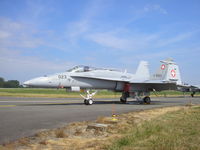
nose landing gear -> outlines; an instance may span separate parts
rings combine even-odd
[[[86,97],[80,94],[82,98],[83,96],[84,100],[84,104],[87,105],[92,105],[93,104],[93,100],[92,97],[98,92],[96,91],[92,93],[89,92],[89,90],[87,90],[87,94]]]
[[[93,100],[91,99],[84,99],[84,104],[87,105],[92,105],[93,104]]]

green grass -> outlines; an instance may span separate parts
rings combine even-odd
[[[83,92],[74,92],[66,91],[65,89],[61,89],[43,88],[0,88],[0,96],[11,96],[28,97],[35,97],[33,96],[42,97],[77,97],[81,94],[85,95],[85,93]],[[99,90],[97,94],[96,93],[96,97],[114,98],[115,97],[117,98],[121,96],[121,92],[116,92],[104,90]],[[179,96],[183,95],[183,93],[178,91],[164,91],[162,92],[157,92],[156,91],[156,95],[155,94],[155,93],[151,93],[151,96],[174,96]],[[190,95],[189,91],[187,94],[188,95]]]
[[[161,95],[167,95],[165,96],[169,95],[173,96],[180,95],[184,95],[184,93],[180,91],[169,90],[165,90],[167,91],[156,92],[156,94]],[[193,92],[186,92],[185,95],[189,95]],[[151,95],[155,95],[155,92],[151,92]],[[196,93],[196,95],[200,95],[200,93]]]
[[[0,92],[15,93],[30,93],[34,94],[34,93],[38,94],[42,93],[40,94],[79,94],[84,92],[74,92],[66,91],[66,89],[61,89],[45,88],[2,88],[1,87]],[[97,93],[98,94],[105,94],[107,95],[114,94],[114,92],[110,91],[102,90]]]
[[[163,94],[170,95],[183,95],[183,92],[177,91],[170,90],[166,91],[156,92],[157,93],[160,95],[165,95]],[[152,94],[154,94],[153,91]]]
[[[40,94],[38,93],[45,94],[66,94],[66,90],[64,89],[52,89],[48,88],[50,89],[46,88],[2,88],[1,90],[0,88],[0,92],[15,93],[30,93],[35,94],[33,93]]]
[[[44,88],[0,88],[0,96],[13,96],[32,97],[36,96],[43,97],[80,97],[80,94],[86,95],[85,92],[74,92],[66,91],[66,89],[62,89]],[[99,90],[96,95],[96,97],[118,97],[122,94],[121,93],[117,92],[115,92],[104,90]]]
[[[200,148],[200,108],[199,106],[197,107],[191,108],[187,110],[183,110],[175,112],[168,113],[156,119],[142,123],[143,124],[137,127],[133,127],[131,130],[127,131],[124,137],[114,142],[112,146],[108,147],[109,150],[134,150],[138,149],[145,150],[196,150]]]

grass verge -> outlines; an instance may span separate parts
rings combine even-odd
[[[114,142],[115,143],[111,146],[107,148],[110,150],[130,150],[128,149],[135,150],[139,149],[146,150],[171,150],[169,149],[178,150],[195,150],[199,149],[200,139],[200,107],[193,107],[195,108],[184,110],[180,110],[175,112],[171,112],[150,121],[146,121],[136,128],[134,127],[126,133],[124,137]]]
[[[61,89],[43,88],[0,88],[0,96],[6,96],[23,97],[44,97],[61,98],[80,98],[80,94],[85,95],[86,95],[85,92],[70,92],[65,90],[67,89]],[[121,93],[117,92],[108,91],[104,90],[99,90],[95,96],[97,98],[119,98],[121,95]]]
[[[66,89],[61,89],[43,88],[0,88],[0,96],[5,96],[24,97],[43,97],[62,98],[79,98],[80,96],[80,94],[85,95],[86,95],[85,92],[71,92],[64,90]],[[118,98],[121,96],[121,92],[116,92],[104,90],[99,90],[95,96],[95,98]],[[155,96],[162,97],[181,96],[183,96],[185,95],[181,92],[177,91],[164,91],[160,92],[156,92],[156,96],[155,93],[151,93],[151,97],[157,97]],[[189,92],[185,94],[187,95],[187,96],[191,94],[191,92]],[[198,95],[200,95],[199,93],[195,93]]]

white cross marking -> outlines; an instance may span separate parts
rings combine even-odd
[[[176,74],[174,69],[173,71],[172,69],[171,73],[172,77],[175,77]]]
[[[163,70],[165,69],[165,65],[163,64],[161,67],[162,71]]]

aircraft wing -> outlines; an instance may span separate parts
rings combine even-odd
[[[141,81],[143,82],[137,81],[132,81],[130,82],[132,89],[137,90],[137,89],[141,90],[150,91],[155,91],[170,90],[177,90],[177,86],[176,83],[172,82],[167,82],[160,80],[147,80],[145,81]]]
[[[86,76],[78,75],[73,75],[70,77],[75,78],[83,78],[94,79],[103,80],[114,81],[129,82],[130,80],[131,79],[123,78],[124,77],[120,78],[114,77],[110,78],[112,77],[106,77],[96,76],[84,75]]]
[[[83,78],[94,79],[103,80],[112,81],[125,82],[130,83],[130,84],[132,87],[132,89],[139,90],[146,90],[151,91],[156,90],[154,91],[171,90],[177,90],[177,86],[176,83],[170,82],[165,82],[161,80],[134,80],[134,81],[129,79],[123,78],[116,78],[102,77],[90,76],[74,75],[70,77],[77,78]]]
[[[182,84],[184,85],[178,85],[178,90],[184,92],[200,92],[200,87],[198,86],[186,84]]]

